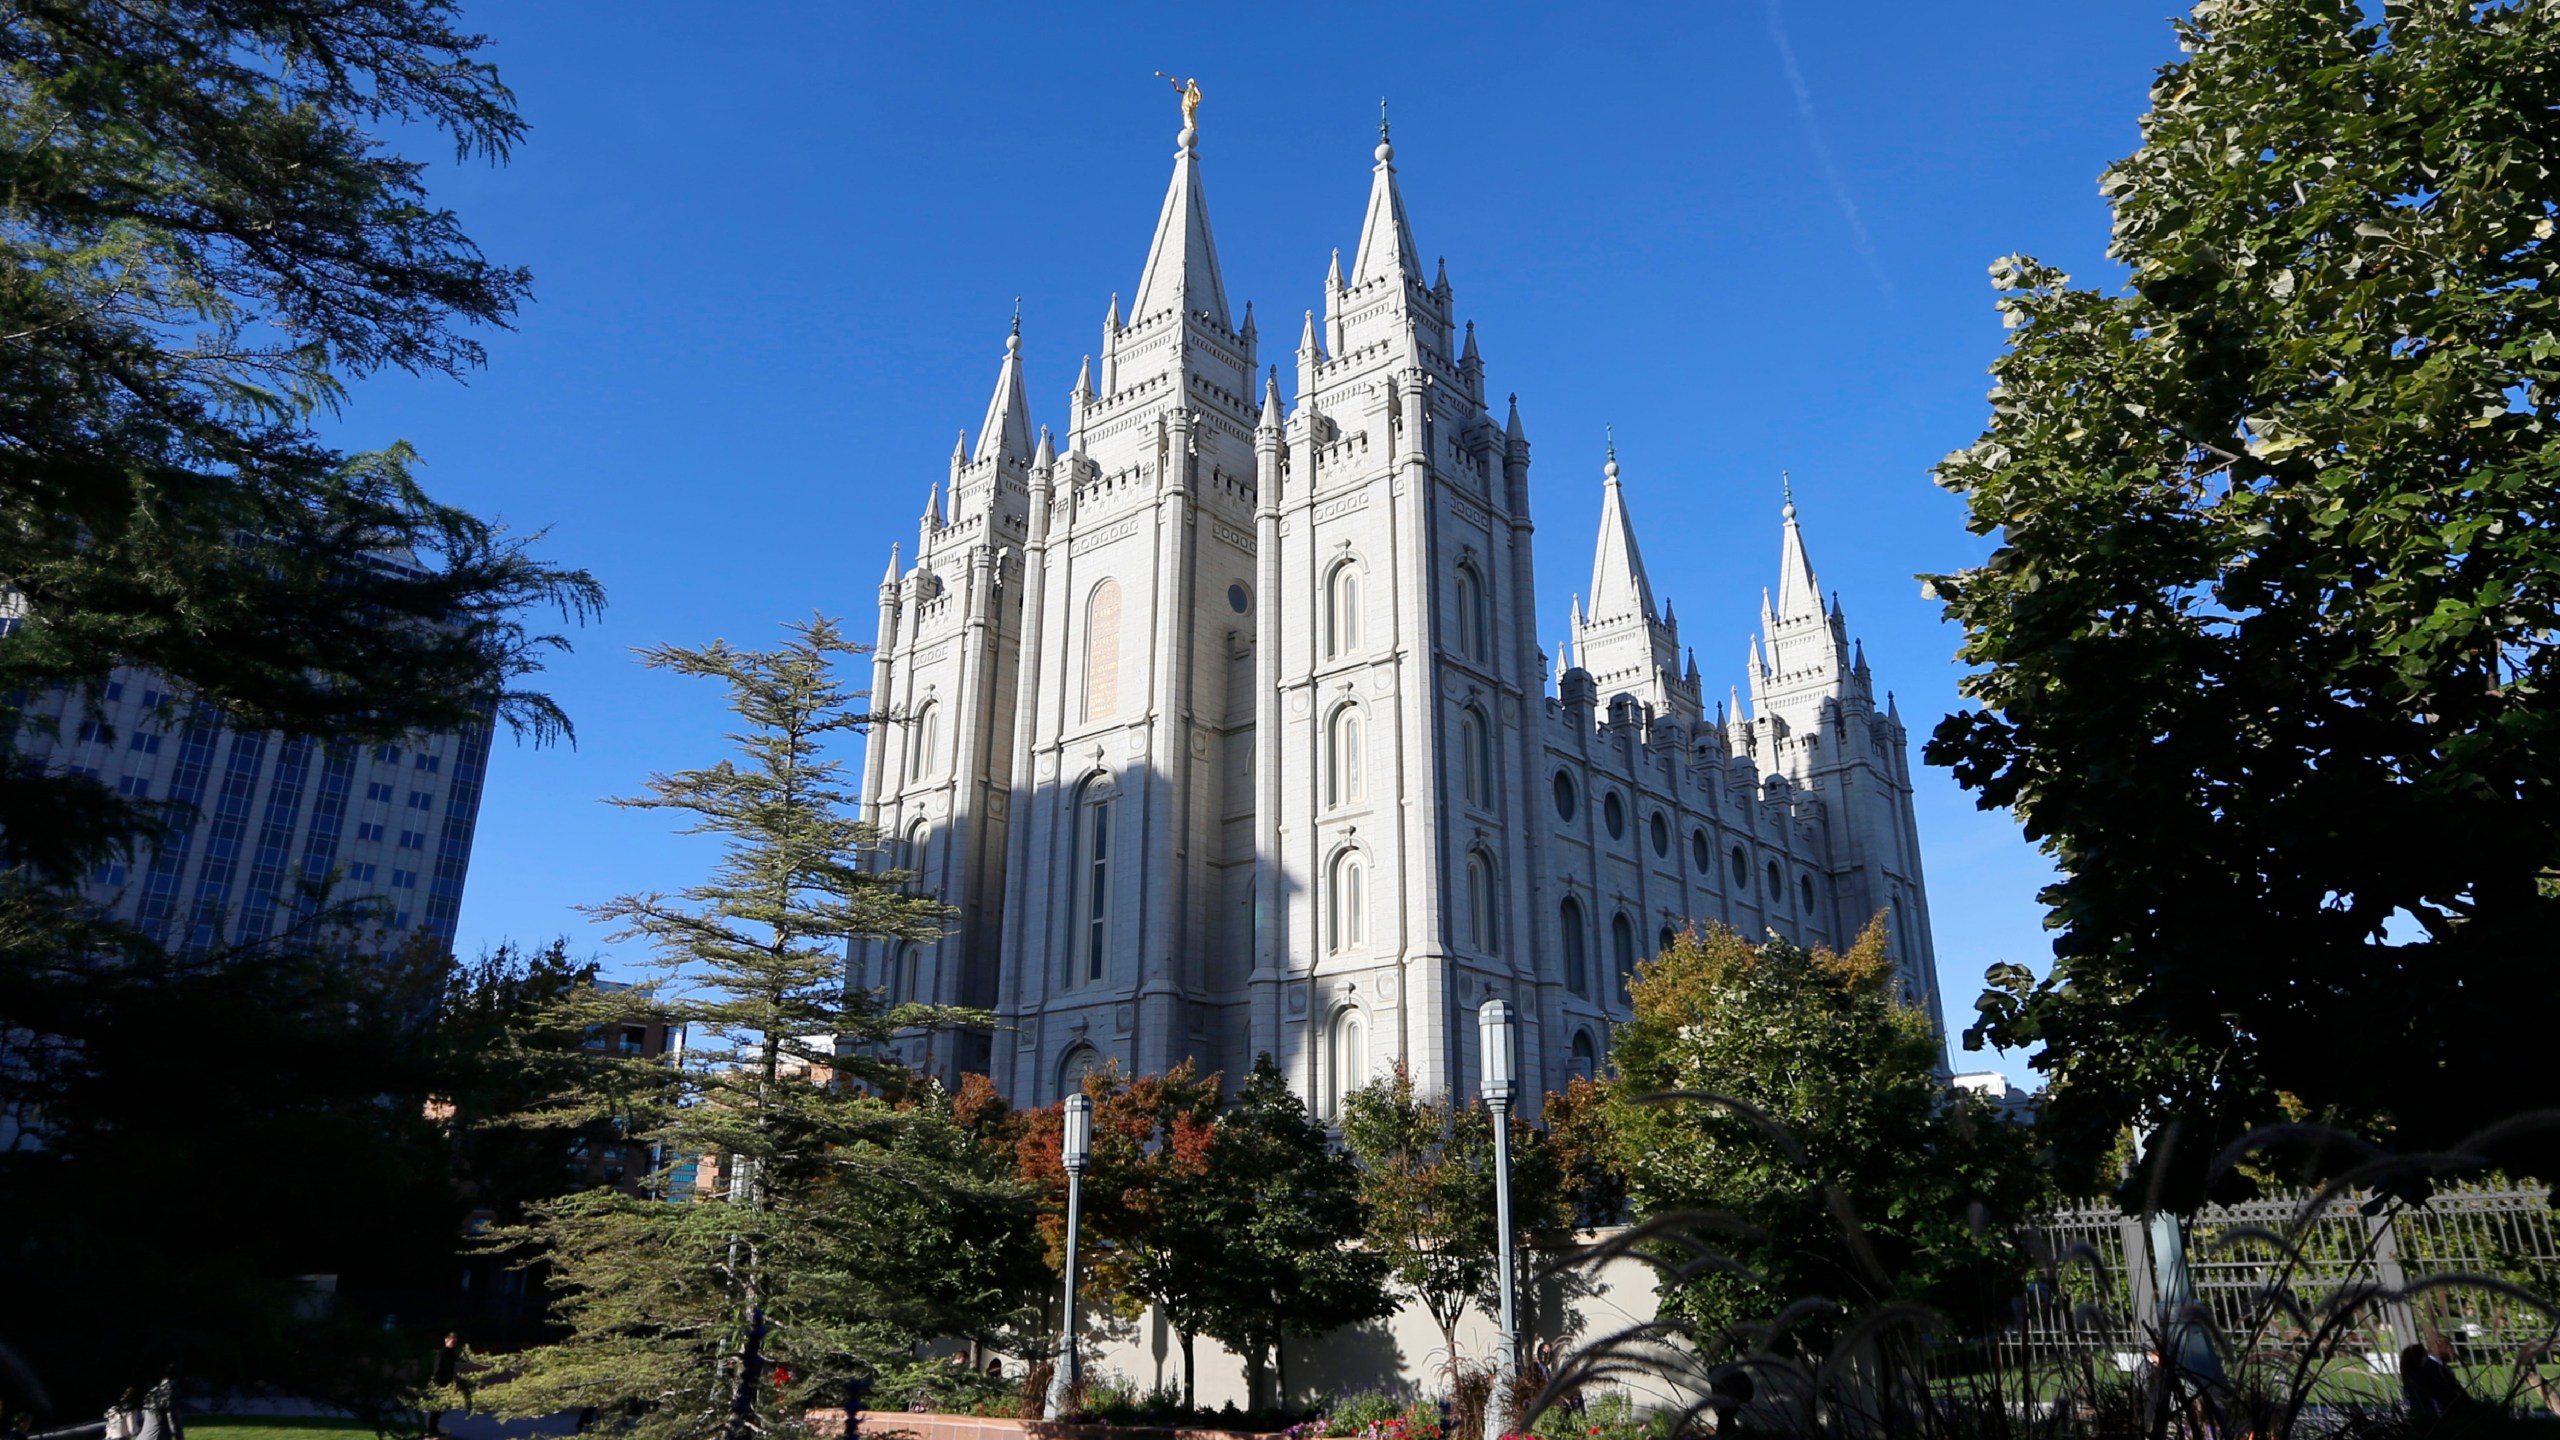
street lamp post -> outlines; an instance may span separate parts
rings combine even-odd
[[[1489,998],[1479,1010],[1480,1092],[1492,1113],[1495,1145],[1495,1193],[1498,1242],[1501,1353],[1496,1374],[1486,1404],[1483,1429],[1486,1440],[1500,1440],[1505,1400],[1518,1366],[1510,1144],[1508,1121],[1514,1085],[1512,1069],[1514,1020],[1503,1000]]]
[[[1090,1159],[1092,1101],[1080,1092],[1065,1100],[1061,1160],[1068,1177],[1062,1341],[1044,1407],[1044,1419],[1060,1420],[1081,1373],[1077,1343],[1081,1176]]]

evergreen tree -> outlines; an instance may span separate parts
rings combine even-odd
[[[1267,1054],[1262,1054],[1231,1106],[1219,1116],[1203,1182],[1176,1197],[1177,1223],[1194,1232],[1210,1272],[1197,1327],[1246,1361],[1248,1410],[1277,1404],[1272,1363],[1284,1335],[1314,1337],[1394,1312],[1386,1286],[1387,1260],[1359,1244],[1367,1223],[1358,1170],[1349,1157],[1337,1151]],[[1186,1405],[1192,1404],[1190,1342],[1185,1338]]]
[[[386,149],[377,130],[447,135],[462,155],[502,160],[525,128],[475,35],[455,28],[452,0],[25,0],[0,10],[0,275],[0,579],[21,621],[0,638],[0,696],[62,685],[95,693],[118,663],[156,670],[181,702],[206,702],[241,729],[380,739],[478,722],[489,707],[541,737],[566,731],[567,719],[546,697],[513,688],[555,641],[525,628],[529,604],[585,615],[601,602],[592,579],[536,561],[520,538],[425,495],[406,446],[348,455],[320,441],[314,423],[340,403],[346,381],[387,368],[459,375],[483,359],[466,327],[506,325],[527,291],[525,272],[488,261],[423,188],[423,165]],[[66,879],[150,829],[147,816],[88,777],[0,766],[0,861]],[[15,710],[0,716],[0,742],[17,731]]]
[[[2138,149],[2104,175],[2122,290],[2094,291],[2030,257],[2005,258],[1991,272],[2009,335],[1986,432],[1937,468],[1995,548],[1984,565],[1931,581],[1964,632],[1974,709],[1945,719],[1926,750],[1986,805],[2011,808],[2061,871],[2043,897],[2055,940],[2051,974],[1998,966],[1976,1035],[2027,1050],[2050,1080],[2042,1120],[2075,1169],[2090,1169],[2129,1124],[2182,1136],[2162,1177],[2174,1208],[2199,1199],[2216,1154],[2249,1128],[2292,1116],[2348,1125],[2405,1152],[2444,1151],[2549,1093],[2542,991],[2560,899],[2560,531],[2551,521],[2560,468],[2560,8],[2463,0],[2213,0],[2177,24],[2183,56],[2158,74]],[[2512,1131],[2491,1159],[2548,1176],[2560,1169],[2560,1143],[2544,1128]]]
[[[1699,1239],[1735,1264],[1694,1266],[1694,1278],[1666,1286],[1665,1303],[1709,1348],[1801,1345],[1818,1353],[1833,1327],[1819,1314],[1781,1341],[1755,1333],[1797,1300],[1817,1297],[1856,1315],[1892,1299],[1918,1301],[1968,1324],[2003,1318],[2025,1270],[2007,1230],[2042,1194],[2024,1130],[1995,1121],[1978,1097],[1950,1092],[1939,1077],[1940,1040],[1923,1010],[1899,1001],[1880,919],[1844,954],[1807,950],[1775,937],[1756,947],[1725,926],[1687,933],[1638,971],[1632,1019],[1614,1031],[1616,1077],[1605,1084],[1608,1130],[1641,1217],[1707,1215]]]
[[[683,833],[718,836],[723,852],[708,881],[673,895],[627,894],[591,912],[654,948],[655,983],[633,991],[592,993],[576,1014],[590,1024],[658,1013],[689,1029],[682,1065],[604,1055],[536,1119],[625,1122],[636,1140],[724,1174],[717,1199],[685,1204],[590,1191],[537,1206],[527,1225],[498,1233],[493,1244],[534,1246],[558,1288],[563,1340],[518,1355],[487,1400],[508,1415],[539,1415],[593,1404],[624,1416],[642,1438],[789,1431],[797,1406],[840,1402],[839,1382],[906,1375],[921,1340],[987,1328],[1006,1301],[946,1267],[945,1239],[1006,1211],[1029,1221],[1022,1188],[986,1173],[975,1138],[956,1125],[950,1099],[885,1056],[899,1027],[984,1022],[975,1013],[908,1004],[893,1011],[845,983],[845,945],[859,939],[932,939],[949,911],[909,887],[909,875],[863,868],[877,846],[828,747],[869,722],[834,673],[838,660],[863,652],[821,617],[795,626],[777,650],[659,647],[642,652],[649,666],[722,682],[741,725],[730,761],[652,778],[648,795],[615,803],[690,816]],[[799,1388],[779,1390],[776,1366],[789,1369]]]

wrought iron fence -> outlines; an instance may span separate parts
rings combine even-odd
[[[2351,1317],[2325,1346],[2379,1377],[2394,1375],[2399,1348],[2439,1332],[2453,1343],[2458,1365],[2482,1368],[2511,1366],[2525,1344],[2552,1339],[2552,1322],[2541,1312],[2490,1286],[2440,1282],[2454,1276],[2489,1277],[2547,1297],[2560,1295],[2560,1223],[2546,1188],[2447,1187],[2421,1207],[2377,1203],[2366,1193],[2348,1193],[2315,1208],[2308,1192],[2204,1209],[2185,1224],[2187,1267],[2194,1294],[2229,1351],[2256,1358],[2295,1357],[2315,1341],[2310,1329],[2346,1289]],[[2158,1320],[2152,1241],[2143,1221],[2104,1207],[2051,1212],[2027,1226],[2027,1240],[2046,1270],[2001,1345],[2010,1362],[2040,1367],[2093,1362],[2128,1370],[2140,1364]],[[2368,1291],[2391,1297],[2360,1301]]]

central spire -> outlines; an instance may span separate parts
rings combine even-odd
[[[1421,283],[1415,246],[1396,180],[1385,100],[1381,99],[1380,139],[1374,153],[1373,183],[1350,284],[1356,287],[1382,277],[1400,274],[1408,283]]]
[[[1007,339],[1005,357],[978,436],[972,460],[976,464],[992,459],[1029,460],[1032,448],[1020,353],[1021,343],[1018,299],[1012,330]]]
[[[1183,128],[1179,135],[1173,174],[1129,317],[1133,325],[1169,308],[1185,315],[1204,314],[1222,329],[1232,328],[1205,202],[1196,149],[1198,90],[1194,81],[1185,96]]]
[[[1791,477],[1782,470],[1783,526],[1780,584],[1774,613],[1778,620],[1800,619],[1819,615],[1821,611],[1820,589],[1802,537],[1792,496]]]

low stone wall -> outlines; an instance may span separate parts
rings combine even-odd
[[[1112,1426],[931,1413],[862,1411],[858,1434],[867,1437],[896,1431],[920,1440],[1282,1440],[1282,1435],[1188,1428]],[[813,1409],[804,1415],[811,1434],[838,1440],[844,1435],[844,1413],[841,1408]]]

